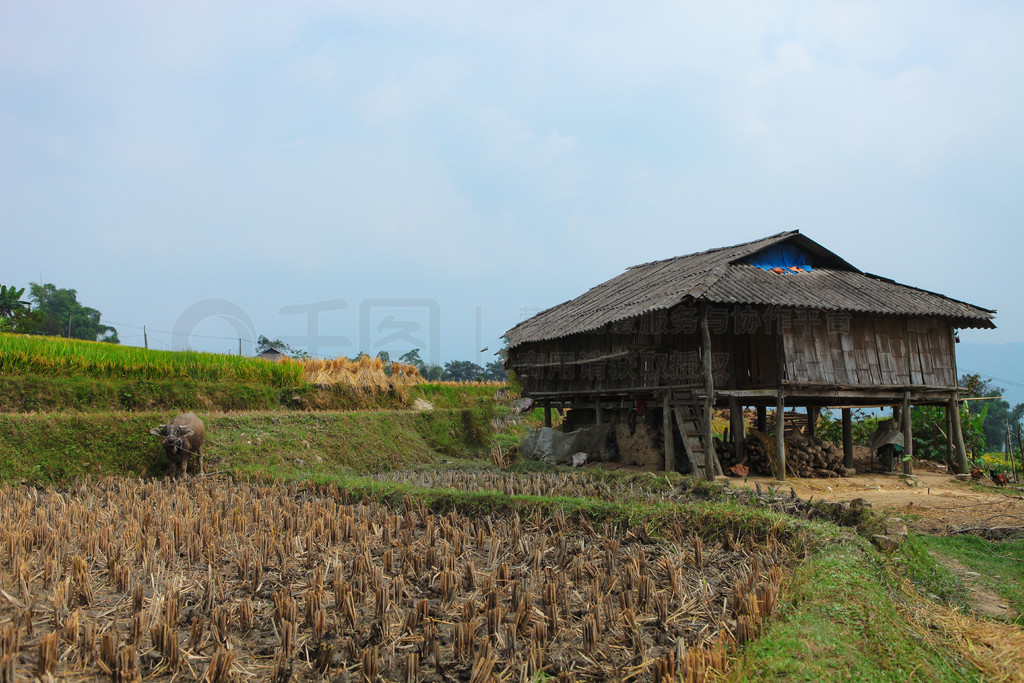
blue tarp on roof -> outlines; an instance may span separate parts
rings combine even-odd
[[[797,268],[809,272],[813,270],[809,255],[798,247],[786,244],[772,246],[754,254],[749,258],[748,263],[759,268],[770,271],[776,268],[780,268],[787,273],[795,272],[790,268]]]

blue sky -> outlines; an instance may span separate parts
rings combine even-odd
[[[380,343],[397,354],[415,338],[434,359],[490,360],[502,333],[526,315],[571,298],[633,264],[748,240],[795,227],[864,270],[999,310],[997,331],[966,331],[964,342],[1024,342],[1021,301],[1024,203],[1024,4],[1008,2],[607,3],[19,2],[0,1],[0,212],[5,237],[0,281],[21,286],[40,280],[78,289],[80,301],[102,310],[126,343],[140,344],[143,323],[158,349],[176,344],[171,330],[187,331],[191,347],[237,351],[236,339],[257,333],[310,345],[307,305],[322,303],[315,320],[321,355],[374,351]]]

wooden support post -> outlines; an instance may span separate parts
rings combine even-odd
[[[545,401],[544,406],[544,426],[549,428],[552,427],[552,415],[550,401]]]
[[[954,457],[954,439],[953,412],[955,409],[955,404],[951,405],[947,403],[946,410],[946,421],[947,425],[946,434],[946,461],[951,470],[955,473],[960,471],[958,461]]]
[[[819,416],[820,408],[808,406],[806,409],[808,422],[808,436],[812,438],[816,437],[816,424]]]
[[[743,463],[745,456],[745,426],[743,416],[743,411],[738,399],[733,397],[729,399],[730,419],[730,428],[732,433],[733,439],[736,462]]]
[[[602,406],[599,398],[595,403],[595,421],[596,425],[601,425],[603,422],[603,415]]]
[[[903,470],[904,474],[909,475],[913,473],[912,461],[913,455],[913,442],[912,419],[910,400],[910,391],[905,391],[903,401],[903,423],[904,455]]]
[[[786,480],[786,465],[785,442],[784,436],[785,432],[785,413],[784,390],[781,384],[778,389],[776,411],[776,436],[777,466],[776,478],[780,481]]]
[[[714,387],[711,342],[710,336],[707,304],[702,304],[701,309],[701,330],[703,346],[703,361],[706,391],[705,406],[705,479],[712,482],[715,477],[715,469],[714,464],[716,455],[714,445],[712,422],[714,403]]]
[[[777,469],[776,476],[779,481],[784,481],[786,477],[785,420],[785,388],[784,383],[788,376],[786,365],[785,335],[779,324],[776,336],[776,367],[778,388],[777,389],[776,416],[776,433]]]
[[[763,433],[765,433],[767,429],[767,407],[763,405],[756,406],[756,420],[757,430]]]
[[[961,473],[968,473],[969,469],[967,457],[967,453],[963,437],[958,400],[955,396],[949,400],[949,405],[948,410],[952,412],[953,434],[957,451],[958,461],[958,468]]]
[[[850,408],[842,408],[842,429],[844,462],[844,467],[849,468],[853,468],[854,460],[852,437],[852,414]]]
[[[675,471],[674,436],[674,432],[672,414],[672,410],[669,402],[670,396],[670,392],[666,391],[663,396],[663,423],[664,445],[664,471]]]

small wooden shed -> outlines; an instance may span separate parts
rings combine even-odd
[[[255,358],[266,360],[271,362],[275,362],[289,358],[289,356],[275,347],[270,347],[255,356]]]
[[[947,405],[953,434],[959,432],[958,389],[955,347],[958,328],[994,328],[993,311],[864,272],[795,230],[750,242],[639,265],[567,302],[541,312],[508,331],[507,368],[514,372],[526,394],[550,408],[588,411],[595,422],[612,419],[639,403],[661,407],[664,434],[681,436],[691,462],[712,478],[717,458],[702,457],[711,438],[712,407],[730,407],[733,434],[743,434],[742,408],[756,407],[761,421],[770,405],[781,413],[790,405],[811,409],[844,406],[845,459],[852,466],[849,406],[903,406],[905,439],[910,444],[910,405]],[[675,469],[674,438],[664,438],[664,469]],[[785,477],[785,448],[781,428],[776,436],[780,479]],[[960,467],[966,469],[966,454],[961,440],[954,439]]]

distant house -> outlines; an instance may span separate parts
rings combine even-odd
[[[743,434],[742,408],[755,407],[762,426],[767,407],[805,406],[811,414],[828,407],[844,408],[844,431],[849,435],[851,406],[898,406],[907,414],[911,405],[940,405],[949,407],[952,432],[959,432],[958,389],[955,349],[957,328],[993,328],[995,312],[864,272],[795,230],[742,244],[639,265],[563,304],[547,309],[509,330],[506,367],[514,372],[527,395],[549,408],[555,407],[584,417],[569,422],[622,422],[640,407],[661,433],[664,459],[657,468],[676,469],[675,442],[684,444],[690,464],[713,477],[716,458],[704,458],[702,452],[711,441],[712,408],[731,408],[733,434]],[[776,437],[780,477],[785,477],[785,448],[781,433]],[[960,468],[967,467],[963,444],[958,442]],[[852,445],[845,443],[846,460],[852,467]],[[903,430],[910,444],[908,419]]]
[[[288,355],[276,348],[271,347],[254,357],[257,358],[273,362],[290,357]]]

